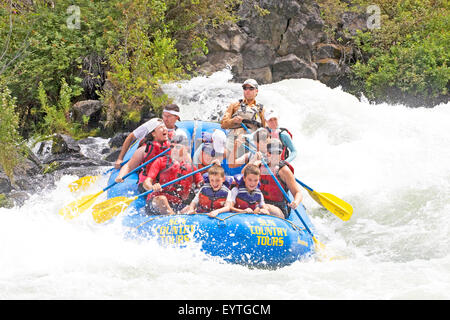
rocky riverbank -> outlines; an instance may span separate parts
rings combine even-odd
[[[110,139],[96,138],[87,138],[76,141],[69,136],[61,134],[56,134],[49,140],[36,143],[32,148],[28,150],[28,156],[14,171],[13,179],[10,179],[0,168],[0,207],[11,207],[15,205],[22,205],[29,196],[44,189],[53,187],[62,175],[75,175],[80,177],[88,175],[93,175],[105,166],[111,166],[116,159],[127,133],[119,133]]]

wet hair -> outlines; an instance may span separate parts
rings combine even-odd
[[[253,174],[259,176],[260,176],[260,171],[259,167],[253,164],[250,164],[246,166],[244,170],[244,177],[246,177],[251,174]]]
[[[217,175],[223,177],[225,177],[225,173],[223,168],[222,167],[217,165],[213,165],[212,167],[208,169],[208,175]]]

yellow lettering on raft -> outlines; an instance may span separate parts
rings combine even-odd
[[[257,244],[263,246],[284,246],[284,237],[287,236],[287,228],[276,227],[275,222],[259,218],[258,221],[262,226],[254,226],[250,225],[249,227],[251,235],[257,235]]]
[[[164,244],[179,244],[191,241],[189,234],[194,233],[196,226],[194,225],[185,225],[186,219],[177,218],[179,219],[170,219],[168,225],[162,225],[155,227],[160,240]]]

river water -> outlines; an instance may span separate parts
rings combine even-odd
[[[103,226],[95,224],[89,213],[68,222],[58,215],[58,209],[82,195],[94,193],[105,186],[106,177],[81,194],[72,194],[66,186],[77,176],[63,176],[56,185],[31,196],[22,207],[0,210],[0,299],[450,299],[450,105],[412,109],[401,105],[373,104],[361,101],[339,89],[331,89],[319,82],[305,79],[292,79],[260,86],[258,101],[279,111],[281,126],[291,129],[299,155],[293,164],[296,177],[317,191],[331,193],[350,203],[354,209],[353,217],[346,223],[320,207],[304,192],[304,204],[316,229],[316,235],[325,246],[326,255],[334,259],[316,257],[276,270],[257,270],[230,264],[205,256],[195,245],[186,249],[163,248],[152,242],[139,242],[123,239],[120,221]],[[232,74],[226,70],[213,75],[167,85],[163,89],[181,106],[183,119],[212,119],[243,94],[240,84],[229,82]]]

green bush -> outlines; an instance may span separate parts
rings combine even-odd
[[[19,134],[17,130],[19,118],[15,110],[16,108],[16,98],[12,97],[9,89],[4,84],[0,82],[0,165],[8,177],[13,181],[13,169],[24,159],[25,149],[22,138]]]
[[[160,83],[185,77],[185,71],[192,70],[196,57],[207,52],[206,43],[209,28],[217,26],[234,18],[232,11],[241,0],[112,0],[60,0],[56,1],[38,0],[28,2],[10,1],[0,1],[0,43],[7,44],[0,54],[0,78],[4,79],[12,93],[17,99],[17,111],[21,120],[20,132],[26,136],[38,132],[53,119],[58,120],[51,130],[68,130],[63,120],[60,104],[69,102],[60,100],[63,79],[70,90],[71,104],[83,98],[83,83],[88,75],[95,78],[97,93],[104,102],[108,125],[120,127],[121,122],[137,120],[140,109],[145,105],[158,112],[161,105],[167,102],[167,97],[161,94]],[[99,64],[96,68],[106,72],[106,79],[100,79],[85,63],[95,56]],[[71,28],[69,24],[75,12],[67,10],[74,4],[80,9],[79,27]],[[72,123],[66,119],[69,125],[78,130],[86,123]],[[108,80],[108,90],[102,91],[103,80]],[[42,103],[42,90],[45,90],[46,104]]]
[[[425,0],[393,1],[379,0],[371,0],[370,3],[379,5],[381,9],[381,29],[359,32],[355,38],[355,42],[357,46],[368,59],[355,62],[352,68],[354,74],[352,82],[356,91],[361,91],[370,99],[377,101],[384,101],[403,102],[409,99],[414,100],[417,105],[425,103],[435,103],[448,100],[448,93],[450,77],[450,33],[450,13],[447,1]]]

